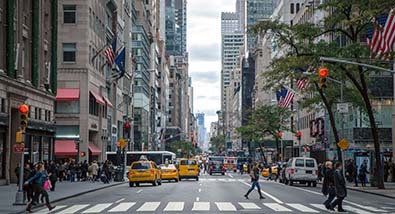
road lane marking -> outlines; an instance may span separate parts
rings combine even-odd
[[[200,189],[199,187],[198,192],[201,192],[201,188]]]
[[[169,202],[165,208],[164,211],[182,211],[184,208],[184,202]]]
[[[161,202],[146,202],[138,209],[136,210],[139,211],[151,211],[151,212],[156,210],[159,207],[160,203]]]
[[[232,203],[228,202],[215,202],[216,205],[220,212],[221,211],[235,211],[237,210],[235,206]]]
[[[66,207],[66,205],[58,205],[50,212],[52,212],[62,209]],[[46,214],[48,213],[48,209],[46,208],[41,210],[37,212],[34,213],[41,214]]]
[[[267,196],[276,202],[280,204],[283,204],[283,202],[277,198],[268,193],[267,193],[262,190],[261,189],[261,193],[265,194]],[[248,186],[252,186],[251,185],[243,181],[244,182],[240,182]]]
[[[262,209],[254,203],[250,202],[239,202],[239,205],[244,209]]]
[[[347,203],[353,205],[364,209],[367,210],[374,212],[386,212],[386,210],[382,210],[374,207],[362,205],[348,201],[347,202]]]
[[[94,206],[88,209],[81,213],[99,213],[101,212],[112,205],[112,203],[100,203],[102,204],[97,204]]]
[[[199,201],[200,200],[199,197],[196,197],[196,201]]]
[[[136,192],[136,193],[140,193],[144,190],[141,189]]]
[[[199,186],[202,186],[202,183],[199,183]]]
[[[115,207],[108,211],[109,212],[124,212],[128,210],[137,203],[135,202],[125,202],[121,203]]]
[[[72,214],[77,212],[89,206],[89,204],[82,204],[80,205],[74,205],[66,209],[61,211],[62,212],[58,212],[58,214]]]
[[[303,212],[314,213],[319,213],[319,211],[317,211],[301,204],[295,203],[287,203],[287,205],[293,208]]]
[[[119,203],[124,200],[125,200],[125,198],[121,198],[123,199],[120,199],[114,203]]]
[[[309,204],[312,206],[321,210],[328,211],[325,206],[326,205],[320,204]]]
[[[361,209],[355,208],[351,206],[345,205],[343,205],[343,208],[348,211],[351,211],[355,213],[362,214],[372,214],[372,213]]]
[[[232,178],[234,177],[230,174],[227,175]]]
[[[209,211],[210,209],[210,203],[208,202],[194,202],[193,206],[192,211]]]
[[[264,203],[262,204],[269,208],[275,211],[284,212],[291,212],[293,211],[279,204],[275,203]]]

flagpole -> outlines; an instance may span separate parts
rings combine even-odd
[[[95,59],[108,45],[109,44],[106,44],[92,57],[91,62],[93,63]]]

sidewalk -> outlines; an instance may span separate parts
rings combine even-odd
[[[51,202],[55,202],[86,193],[91,192],[102,189],[118,185],[125,183],[126,182],[113,182],[109,184],[104,184],[101,182],[94,182],[96,183],[88,182],[74,182],[72,183],[67,181],[65,182],[56,182],[56,188],[54,192],[48,191],[50,200]],[[12,205],[15,200],[15,195],[18,188],[17,188],[16,184],[5,186],[0,186],[0,213],[18,213],[23,212],[26,206],[16,206]]]
[[[358,187],[353,186],[353,183],[347,183],[347,189],[372,194],[395,199],[395,183],[393,182],[386,182],[385,185],[385,189],[377,189],[377,187],[370,187],[368,183],[366,187],[362,187],[359,183]]]

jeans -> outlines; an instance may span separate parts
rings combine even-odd
[[[252,183],[251,187],[246,194],[248,196],[250,192],[254,190],[255,188],[256,187],[257,187],[259,195],[262,197],[260,185],[258,180],[253,180]]]
[[[327,200],[324,202],[324,205],[329,206],[331,205],[331,203],[335,197],[337,195],[329,193]]]
[[[76,174],[73,172],[71,172],[70,175],[70,181],[73,182],[75,181]]]
[[[335,201],[332,203],[331,207],[333,207],[333,208],[337,206],[338,206],[338,211],[339,211],[343,210],[342,206],[342,202],[344,199],[344,197],[337,197]]]

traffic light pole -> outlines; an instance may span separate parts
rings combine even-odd
[[[20,164],[19,173],[19,183],[17,193],[16,191],[15,202],[12,204],[15,205],[24,205],[26,204],[25,201],[23,189],[24,181],[24,149],[23,152],[21,154]],[[22,143],[25,143],[25,133],[23,130],[22,137]]]

